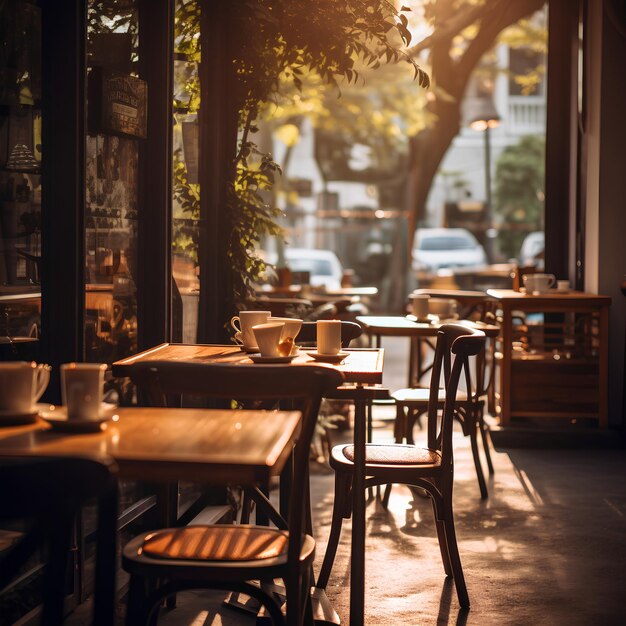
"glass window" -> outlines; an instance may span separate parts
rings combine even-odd
[[[199,156],[198,143],[199,139],[198,114],[200,104],[198,66],[200,59],[199,34],[199,18],[200,4],[195,0],[177,0],[176,4],[174,78],[173,177],[172,272],[174,281],[173,314],[173,340],[191,343],[197,341],[198,313],[200,282],[198,272],[198,254],[200,206],[200,188],[198,178]]]
[[[476,246],[476,243],[465,237],[443,236],[441,237],[431,237],[422,239],[420,243],[419,249],[424,250],[455,250],[470,249]]]
[[[90,361],[111,362],[137,351],[137,292],[135,282],[137,259],[138,164],[138,140],[145,134],[146,84],[137,77],[136,64],[138,57],[138,22],[135,2],[107,6],[94,0],[90,0],[88,8],[88,135],[86,139],[85,260],[85,360]]]
[[[25,0],[8,0],[0,13],[0,122],[0,359],[37,358],[41,321],[40,259],[41,255],[41,178],[40,174],[42,153],[41,135],[41,12],[37,2]]]

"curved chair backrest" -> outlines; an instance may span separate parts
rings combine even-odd
[[[471,388],[469,357],[479,355],[484,349],[486,338],[484,332],[458,324],[446,324],[441,327],[438,332],[430,386],[428,414],[428,446],[432,449],[437,449],[441,451],[443,463],[452,463],[452,433],[458,386],[463,369],[469,396]],[[446,398],[439,430],[437,430],[438,422],[438,412],[439,382],[443,372]]]
[[[321,397],[343,383],[344,377],[338,370],[318,365],[269,365],[225,364],[152,361],[134,364],[129,377],[146,394],[152,405],[165,406],[167,394],[195,395],[209,398],[235,400],[297,400],[299,409],[302,413],[302,426],[294,456],[293,480],[290,497],[289,525],[290,535],[289,551],[290,557],[299,555],[301,537],[307,499],[302,497],[303,489],[308,489],[306,483],[310,444],[314,435]]]
[[[341,338],[342,348],[346,348],[349,347],[351,341],[361,336],[363,330],[361,326],[354,322],[341,320]],[[317,344],[317,322],[304,322],[297,338],[297,343],[302,344]]]
[[[0,459],[0,521],[30,518],[32,522],[18,542],[0,556],[0,590],[18,575],[29,558],[42,544],[48,548],[44,574],[42,624],[61,624],[63,620],[68,556],[71,547],[73,524],[81,506],[94,498],[98,498],[98,518],[94,618],[93,623],[99,625],[114,623],[115,607],[116,534],[117,522],[117,469],[112,460],[103,458],[98,460],[75,458],[42,458],[16,457]]]

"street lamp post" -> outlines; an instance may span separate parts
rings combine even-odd
[[[491,129],[497,128],[500,124],[501,119],[492,103],[492,111],[473,119],[470,124],[471,129],[484,133],[484,150],[485,172],[485,219],[487,224],[486,237],[485,241],[486,245],[486,252],[489,263],[493,263],[494,257],[492,214],[492,196],[491,173],[491,142],[490,135]]]

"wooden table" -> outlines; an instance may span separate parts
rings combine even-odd
[[[457,313],[461,319],[467,319],[471,316],[476,313],[480,316],[478,319],[484,319],[484,315],[489,304],[490,300],[485,291],[477,291],[454,289],[418,289],[412,292],[417,294],[428,295],[433,298],[452,299],[456,301],[458,305]]]
[[[96,458],[111,457],[118,463],[120,476],[131,479],[158,481],[184,480],[217,484],[251,484],[268,480],[282,470],[298,435],[301,415],[298,411],[280,412],[269,411],[151,408],[120,408],[102,432],[71,434],[54,431],[42,418],[33,424],[0,428],[0,456],[57,457],[75,456]]]
[[[201,363],[210,363],[251,364],[253,360],[237,346],[231,345],[190,344],[178,344],[164,343],[145,351],[113,363],[112,368],[113,375],[120,377],[129,376],[133,364],[140,362],[153,361],[181,361]],[[312,349],[302,349],[297,357],[290,364],[284,364],[284,367],[300,366],[313,364],[337,369],[344,374],[346,382],[362,384],[378,384],[382,382],[383,359],[384,353],[381,349],[369,348],[347,349],[349,354],[340,364],[334,365],[317,361],[307,353],[316,351]]]
[[[148,408],[120,408],[102,432],[71,434],[54,431],[42,418],[33,424],[0,428],[0,456],[113,458],[118,464],[120,477],[155,482],[174,482],[180,480],[222,485],[230,484],[249,485],[267,481],[282,471],[299,433],[301,417],[300,411],[279,411]]]
[[[608,428],[608,319],[611,300],[608,296],[579,292],[560,293],[553,291],[539,296],[511,290],[489,289],[487,294],[495,299],[502,312],[501,344],[503,357],[500,372],[500,421],[503,426],[509,426],[514,418],[522,417],[575,419],[580,418],[595,418],[601,428]],[[514,318],[520,318],[518,323],[514,325]]]
[[[364,329],[367,334],[374,339],[376,347],[380,347],[382,336],[405,337],[411,338],[411,348],[409,360],[408,386],[413,387],[417,385],[422,377],[429,368],[422,368],[421,353],[418,343],[428,338],[436,337],[439,329],[444,323],[454,323],[468,326],[470,328],[482,330],[489,337],[496,338],[499,333],[499,326],[465,320],[441,320],[435,316],[430,316],[430,323],[419,323],[413,315],[405,316],[357,316],[356,320]]]
[[[361,531],[352,533],[350,607],[350,624],[363,624],[364,619],[365,515],[366,506],[365,481],[365,454],[367,406],[371,399],[380,396],[380,387],[371,386],[382,383],[384,351],[378,348],[366,348],[364,349],[348,349],[349,355],[341,364],[334,365],[317,362],[304,349],[296,359],[282,367],[305,366],[311,364],[322,365],[340,370],[343,374],[347,383],[354,383],[352,387],[338,388],[344,398],[350,397],[354,401],[355,409],[354,441],[355,453],[354,487],[352,491],[353,505],[353,526]],[[215,362],[236,364],[241,363],[249,364],[252,360],[236,346],[213,345],[177,344],[165,343],[128,358],[113,363],[113,375],[118,376],[128,376],[134,364],[140,361],[175,360],[210,363]],[[359,535],[363,541],[358,540]]]

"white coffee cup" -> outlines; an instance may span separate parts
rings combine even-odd
[[[457,304],[454,299],[444,298],[430,298],[429,303],[429,312],[437,316],[442,319],[450,319],[455,317],[457,309]]]
[[[552,274],[534,273],[536,274],[527,274],[523,276],[523,280],[527,293],[546,293],[555,285],[556,279],[554,275]]]
[[[284,326],[284,322],[274,322],[268,321],[268,322],[256,325],[252,327],[252,331],[261,356],[268,357],[275,357],[282,356],[279,347]]]
[[[317,330],[317,350],[319,354],[336,355],[341,349],[341,320],[319,320],[316,322]]]
[[[556,287],[557,291],[566,292],[570,290],[570,281],[568,280],[557,280],[556,285]]]
[[[67,409],[68,420],[94,420],[99,419],[103,395],[104,375],[107,368],[107,364],[93,363],[67,363],[61,365],[61,382],[62,400]]]
[[[283,322],[284,326],[280,340],[281,344],[288,344],[292,347],[287,354],[293,353],[296,348],[295,340],[299,333],[303,324],[303,320],[294,318],[278,317],[270,317],[267,322]],[[280,353],[284,353],[283,349]]]
[[[20,414],[30,413],[34,411],[34,405],[45,391],[50,379],[50,366],[33,362],[8,362],[0,363],[0,411],[5,411]]]
[[[235,341],[246,348],[251,349],[256,348],[257,344],[254,335],[252,331],[252,327],[267,322],[271,315],[271,311],[240,311],[238,316],[234,316],[230,321],[232,328],[237,331],[235,335]]]
[[[412,293],[411,296],[411,309],[412,313],[418,320],[422,320],[428,318],[429,308],[429,304],[430,296],[426,294],[420,294]]]

